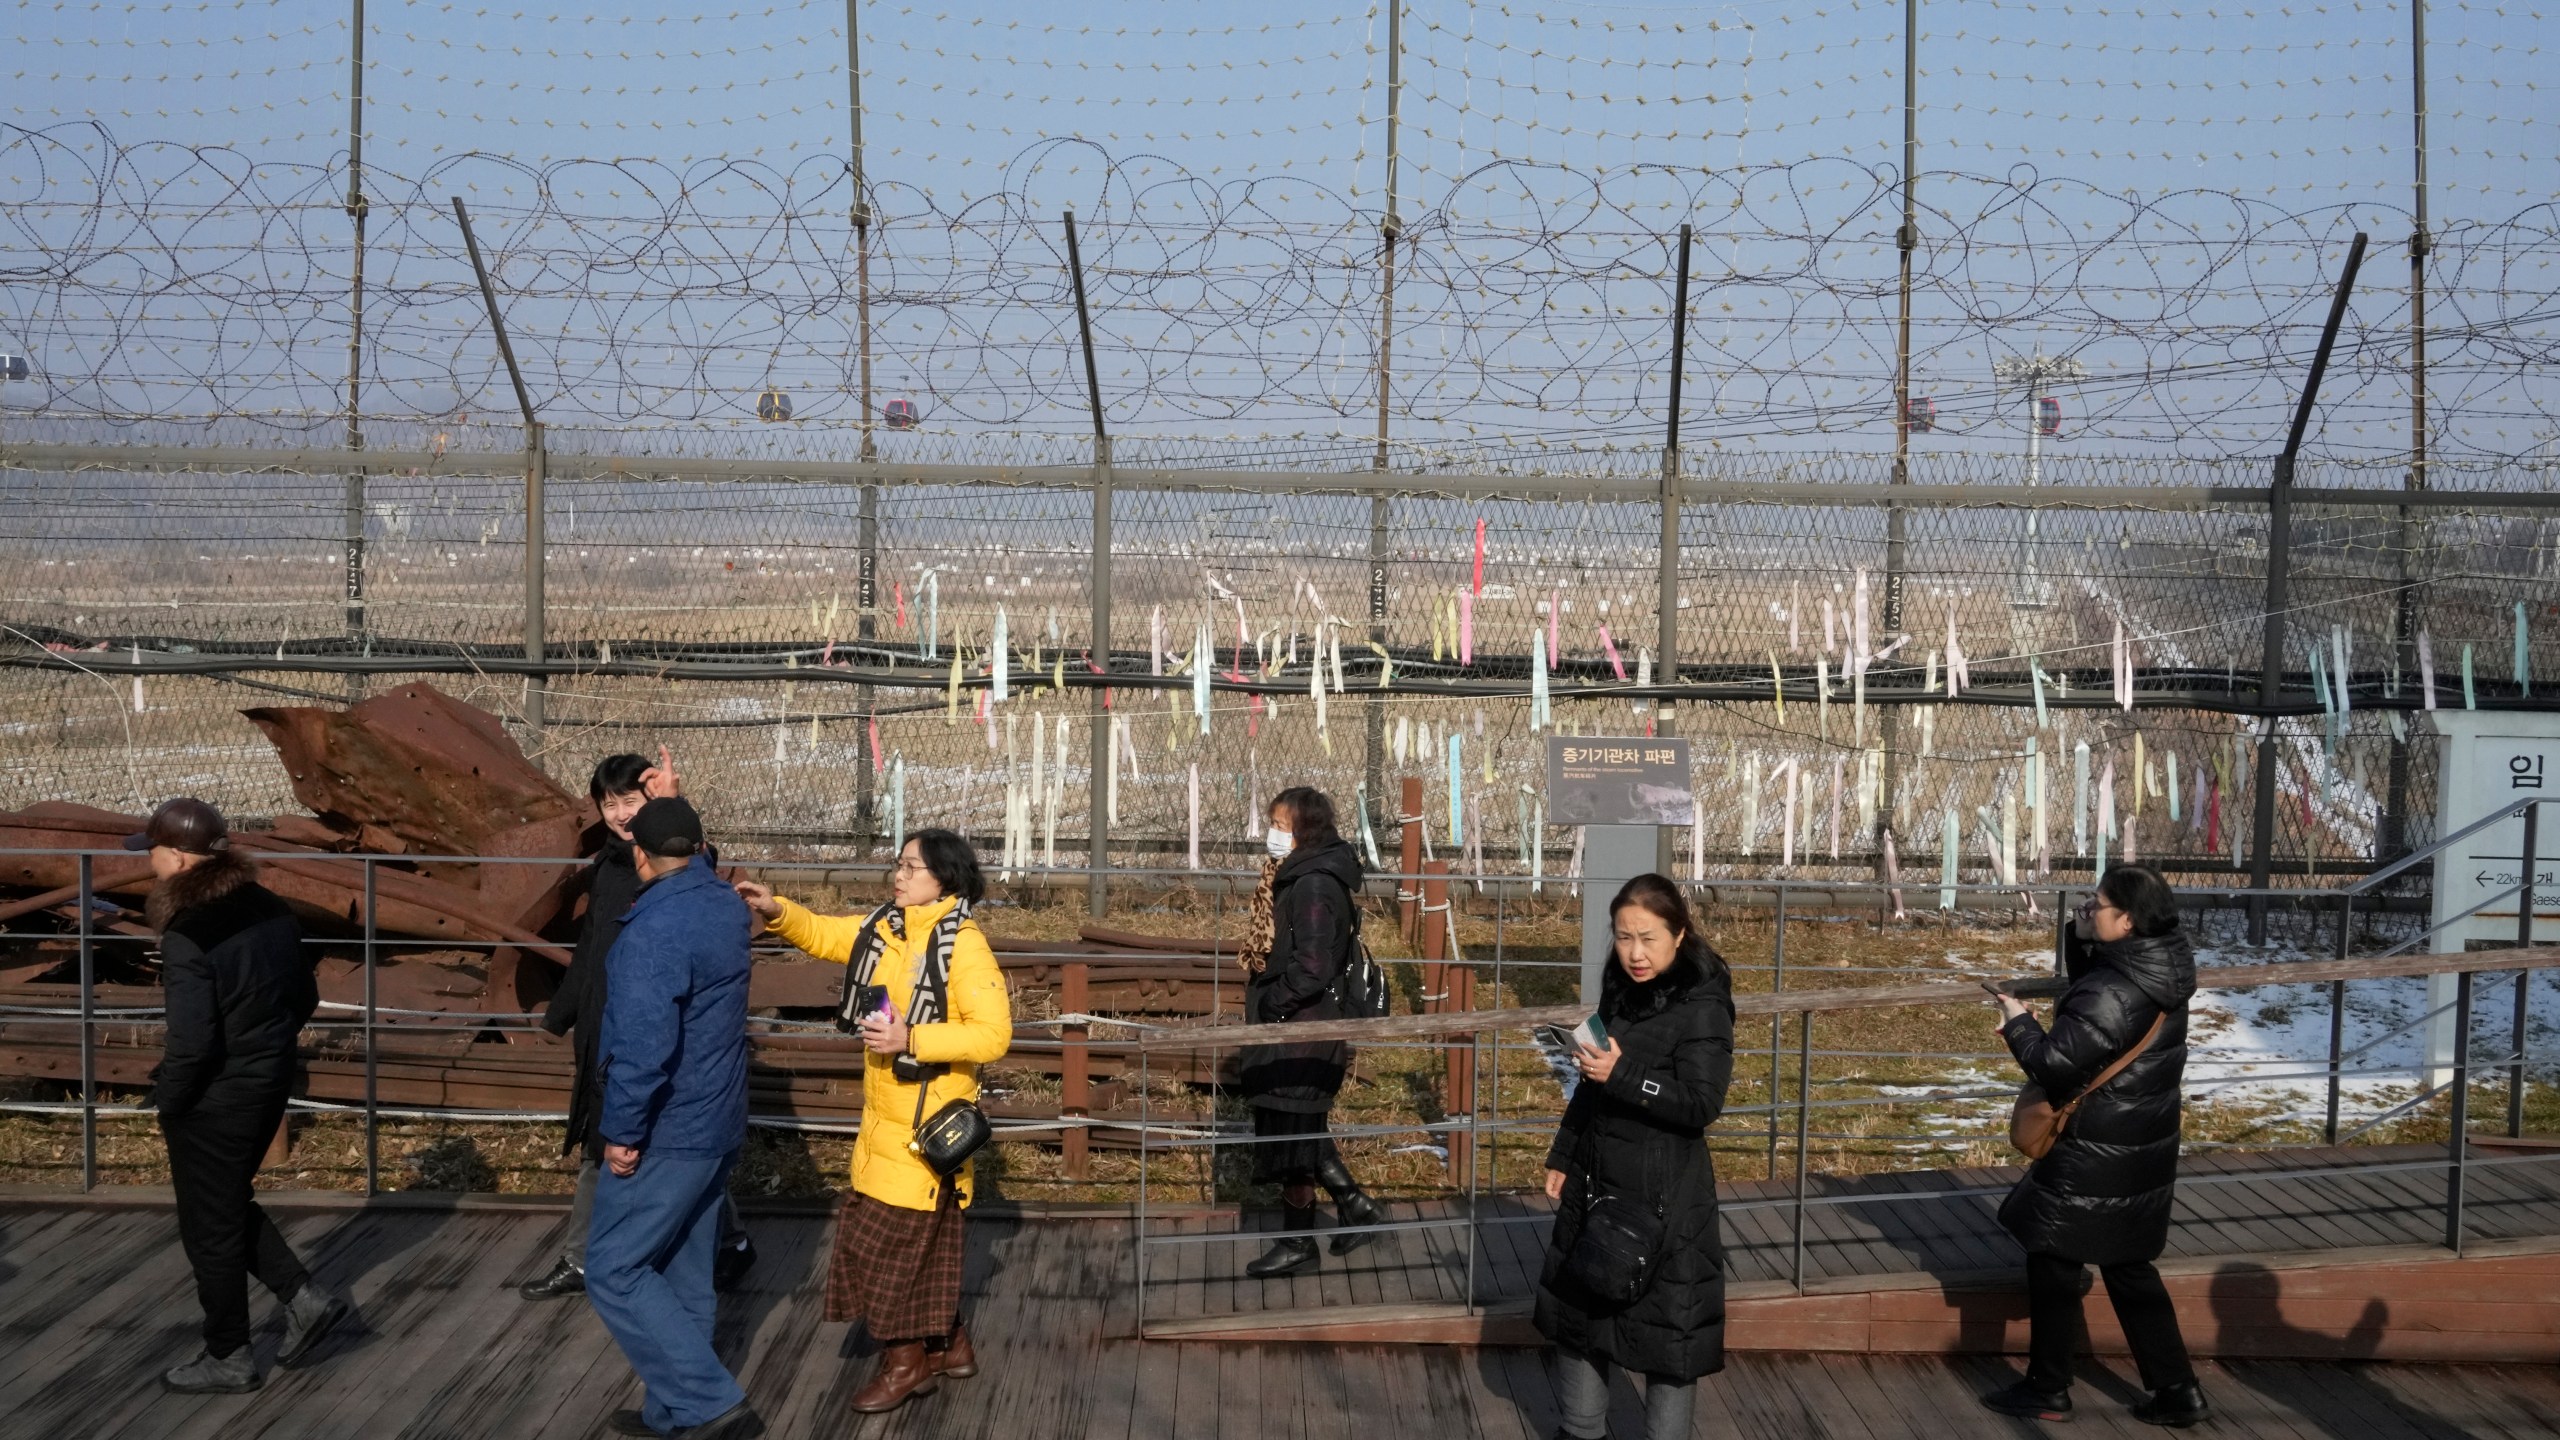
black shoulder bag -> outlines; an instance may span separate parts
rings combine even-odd
[[[1580,1227],[1561,1267],[1561,1278],[1592,1301],[1614,1308],[1632,1303],[1648,1289],[1656,1273],[1666,1231],[1665,1206],[1659,1198],[1649,1205],[1628,1196],[1588,1192]]]
[[[991,1125],[982,1109],[972,1100],[962,1098],[946,1102],[927,1120],[925,1113],[930,1080],[948,1067],[928,1067],[919,1085],[914,1133],[908,1148],[941,1178],[948,1179],[965,1167],[973,1155],[991,1138]]]
[[[927,1118],[925,1111],[931,1081],[948,1072],[949,1066],[923,1063],[911,1055],[901,1054],[892,1063],[897,1078],[917,1084],[919,1093],[909,1149],[944,1180],[958,1173],[991,1137],[991,1125],[982,1109],[972,1099],[951,1099]],[[910,1016],[939,1020],[946,1010],[950,955],[959,922],[967,918],[969,907],[963,900],[932,936],[917,988],[919,995],[910,1002]]]

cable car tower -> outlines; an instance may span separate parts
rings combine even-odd
[[[2088,372],[2082,363],[2069,357],[2043,355],[2040,348],[2030,357],[2004,357],[1994,361],[1995,380],[2004,385],[2016,385],[2025,389],[2029,410],[2025,483],[2033,488],[2041,483],[2041,441],[2060,435],[2062,410],[2059,398],[2041,393],[2051,382],[2084,380]],[[2031,507],[2026,510],[2025,527],[2011,600],[2013,610],[2041,610],[2051,602],[2051,586],[2038,572],[2035,550],[2038,541],[2039,511]]]

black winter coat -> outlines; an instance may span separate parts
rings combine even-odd
[[[2070,937],[2064,951],[2071,986],[2057,1003],[2050,1033],[2029,1014],[2010,1020],[2001,1033],[2025,1073],[2058,1105],[2067,1101],[2140,1040],[2155,1018],[2166,1015],[2160,1033],[2125,1070],[2082,1102],[2051,1152],[2034,1163],[2002,1205],[1999,1218],[2027,1251],[2098,1265],[2150,1261],[2165,1249],[2177,1167],[2189,999],[2197,985],[2192,947],[2182,932],[2102,944]]]
[[[1614,961],[1605,967],[1599,1012],[1622,1054],[1606,1083],[1579,1083],[1563,1116],[1546,1164],[1567,1176],[1532,1313],[1537,1329],[1559,1346],[1608,1359],[1629,1370],[1683,1381],[1724,1368],[1724,1258],[1714,1175],[1704,1133],[1723,1110],[1732,1071],[1734,1016],[1730,978],[1722,959],[1707,949],[1701,958],[1684,958],[1656,980],[1638,985]],[[1594,1195],[1614,1195],[1664,1207],[1665,1241],[1654,1280],[1632,1304],[1616,1309],[1593,1306],[1558,1278],[1580,1230],[1580,1217]]]
[[[1273,876],[1273,940],[1264,968],[1247,979],[1245,1001],[1246,1022],[1255,1024],[1342,1019],[1337,986],[1360,926],[1355,897],[1366,875],[1354,846],[1340,840],[1291,852]],[[1340,1041],[1304,1044],[1249,1046],[1239,1056],[1240,1079],[1248,1103],[1262,1108],[1320,1114],[1329,1111],[1348,1070],[1350,1047]]]
[[[284,901],[255,882],[253,867],[242,857],[226,852],[160,884],[148,903],[145,917],[162,932],[160,945],[166,1025],[163,1059],[153,1072],[153,1098],[164,1124],[194,1115],[243,1114],[274,1108],[290,1091],[297,1064],[298,1035],[318,1006],[312,958],[303,951],[301,927]]]
[[[602,1140],[594,1124],[602,1099],[602,1069],[599,1045],[608,990],[605,960],[640,890],[631,842],[607,832],[603,846],[586,871],[587,906],[569,968],[544,1013],[543,1028],[554,1035],[574,1031],[575,1070],[562,1154],[584,1146],[587,1158],[601,1162]]]

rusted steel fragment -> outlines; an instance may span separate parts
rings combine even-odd
[[[437,878],[383,866],[377,871],[378,936],[516,945],[565,964],[567,947],[542,941],[530,928],[488,913],[479,893]],[[18,812],[0,812],[0,850],[43,850],[57,853],[0,855],[0,884],[51,891],[78,883],[76,850],[107,850],[143,826],[145,819],[61,802],[45,802]],[[262,882],[293,906],[306,922],[326,934],[344,934],[362,927],[363,876],[360,865],[251,831],[234,831],[233,844],[261,864]],[[93,863],[93,881],[98,893],[139,903],[153,884],[148,869],[118,855]]]
[[[477,890],[487,919],[523,931],[539,930],[557,914],[581,833],[592,821],[591,807],[556,784],[526,757],[495,717],[424,684],[413,682],[343,710],[320,707],[259,707],[242,712],[275,743],[297,797],[327,830],[375,853],[563,859],[559,864],[455,864],[424,867],[436,879]],[[306,827],[295,825],[293,839],[309,839]]]

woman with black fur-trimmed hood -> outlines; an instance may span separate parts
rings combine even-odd
[[[1619,1368],[1645,1376],[1646,1437],[1657,1440],[1689,1436],[1698,1378],[1724,1368],[1724,1260],[1715,1180],[1705,1136],[1725,1104],[1732,1070],[1734,1013],[1729,969],[1699,932],[1679,886],[1659,874],[1629,880],[1611,902],[1612,955],[1603,973],[1598,1009],[1606,1046],[1575,1039],[1573,1056],[1579,1075],[1547,1158],[1546,1191],[1559,1205],[1535,1301],[1533,1323],[1557,1348],[1563,1437],[1592,1440],[1605,1434],[1611,1371]]]
[[[253,862],[230,847],[227,824],[213,805],[183,797],[164,803],[124,848],[149,852],[157,884],[146,902],[145,921],[160,934],[166,1030],[163,1062],[153,1071],[153,1098],[167,1145],[180,1234],[205,1312],[203,1353],[163,1375],[164,1386],[180,1393],[239,1393],[262,1384],[251,1352],[247,1280],[252,1273],[285,1304],[286,1332],[276,1363],[298,1365],[346,1313],[346,1303],[313,1281],[253,1196],[254,1174],[283,1117],[298,1063],[298,1035],[318,1006],[317,989],[299,925],[284,901],[258,883]]]

